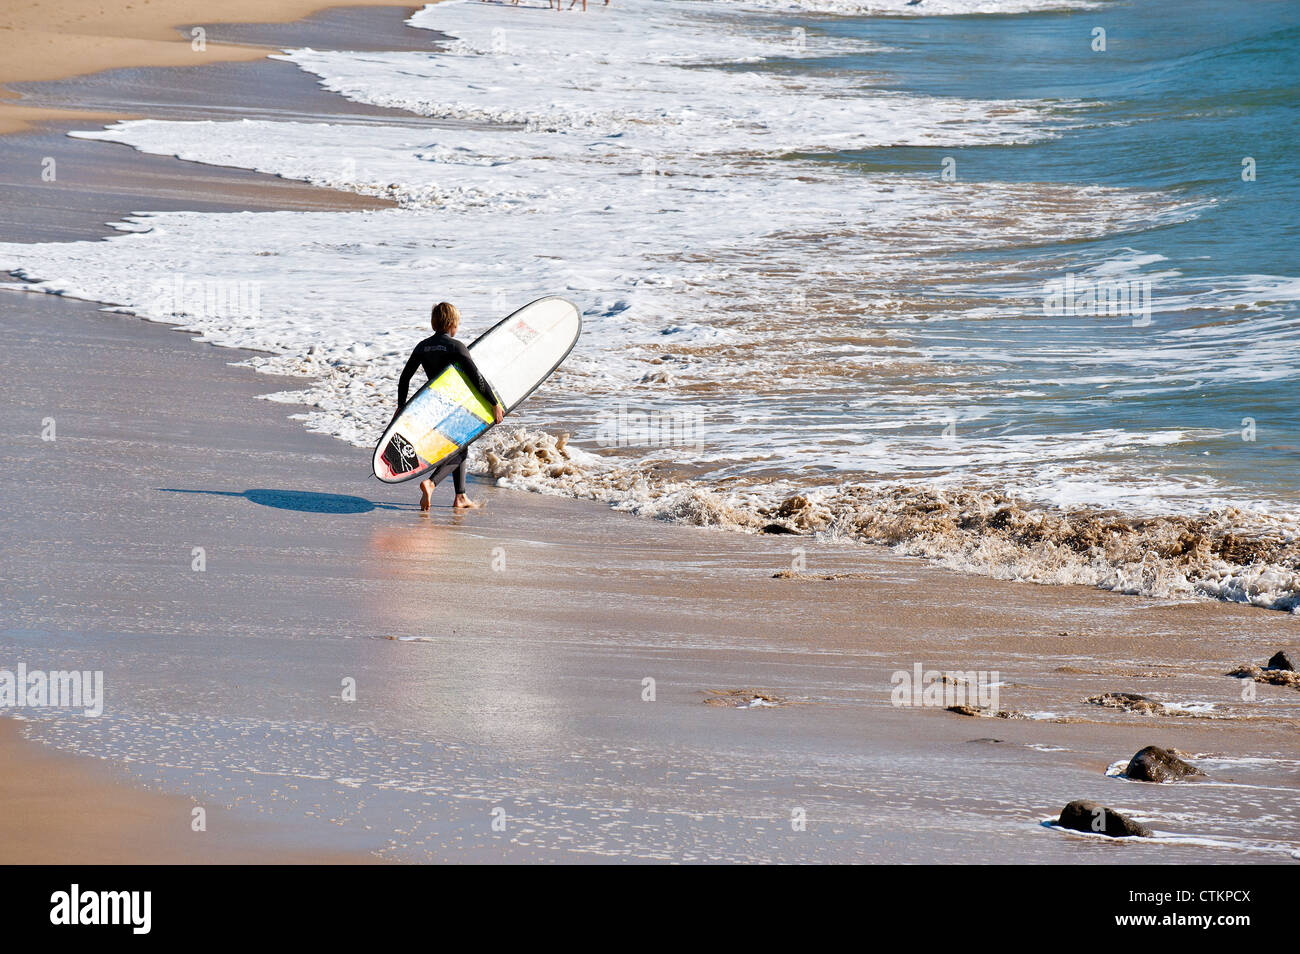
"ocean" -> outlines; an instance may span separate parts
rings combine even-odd
[[[1081,583],[1158,597],[1223,599],[1294,612],[1300,608],[1300,417],[1295,413],[1300,355],[1300,283],[1291,168],[1300,136],[1300,6],[1283,2],[1070,2],[622,0],[561,16],[541,5],[446,1],[417,12],[410,23],[453,39],[411,52],[286,51],[282,56],[345,98],[428,116],[428,124],[128,121],[76,134],[197,162],[245,168],[394,199],[399,207],[374,213],[137,213],[108,241],[0,245],[0,264],[40,291],[71,295],[194,330],[204,341],[262,350],[256,368],[315,376],[281,400],[306,403],[305,426],[370,447],[394,408],[397,370],[426,329],[429,305],[444,298],[460,305],[469,337],[533,298],[560,293],[581,307],[586,331],[571,359],[511,422],[480,444],[475,464],[513,487],[598,499],[643,516],[756,532],[776,529],[880,544],[960,570],[1037,583]]]

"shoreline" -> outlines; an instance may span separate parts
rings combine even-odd
[[[8,87],[15,83],[41,82],[89,75],[126,67],[175,67],[260,60],[277,48],[254,44],[205,42],[202,51],[192,48],[192,38],[182,35],[182,28],[227,24],[284,24],[302,20],[321,11],[342,7],[394,7],[392,0],[272,0],[226,0],[217,16],[210,16],[211,5],[203,0],[161,0],[145,4],[109,3],[92,13],[73,0],[44,0],[21,12],[15,8],[0,14],[0,84],[0,135],[32,127],[34,123],[54,119],[109,121],[133,117],[128,114],[93,111],[76,111],[26,106]],[[40,7],[41,27],[25,21],[24,16]],[[46,23],[67,24],[62,30],[43,29]]]
[[[772,469],[750,467],[744,427],[731,434],[723,423],[714,458],[745,462],[713,469],[714,480],[641,482],[640,464],[620,473],[583,472],[578,463],[544,489],[605,500],[636,511],[757,530],[771,523],[806,534],[828,532],[890,547],[967,572],[1033,581],[1079,583],[1173,599],[1195,596],[1295,612],[1299,585],[1294,512],[1274,519],[1261,499],[1228,492],[1207,500],[1190,495],[1144,504],[1142,496],[1169,474],[1159,466],[1118,474],[1111,450],[1060,468],[1039,467],[1065,496],[1053,496],[1053,487],[1023,486],[994,460],[986,470],[956,465],[960,480],[937,492],[931,482],[937,470],[882,467],[878,475],[857,451],[820,448],[828,461],[845,460],[839,469],[776,454]],[[254,237],[214,218],[186,222],[165,216],[141,228],[173,233],[174,239],[140,238],[136,256],[120,242],[108,256],[149,267],[151,254],[184,264],[179,270],[199,274],[217,254],[230,272],[259,277],[270,305],[264,326],[233,333],[221,318],[194,317],[194,328],[227,343],[276,353],[265,365],[324,373],[308,393],[310,423],[361,445],[384,410],[373,401],[395,357],[381,335],[347,320],[344,340],[328,342],[313,360],[298,360],[315,342],[316,326],[291,306],[299,291],[268,267],[260,243],[296,246],[296,228],[316,228],[316,221],[263,221],[264,232]],[[146,150],[265,170],[374,195],[390,195],[418,207],[420,188],[404,189],[401,169],[390,176],[334,169],[329,150],[317,142],[327,131],[276,132],[291,127],[270,122],[253,131],[210,128],[162,131],[146,128],[106,134]],[[412,284],[401,267],[386,277],[388,262],[363,250],[382,247],[398,232],[411,231],[402,241],[419,243],[432,228],[401,214],[388,219],[364,216],[349,221],[359,280],[336,288],[339,311],[382,322],[364,303],[402,294]],[[692,344],[688,333],[671,346],[686,363],[673,366],[648,358],[660,339],[653,337],[633,358],[650,366],[619,367],[610,350],[597,343],[615,378],[647,384],[637,399],[657,401],[657,384],[675,384],[702,395],[709,395],[708,375],[689,371],[690,360],[717,354]],[[78,274],[86,255],[54,247],[29,254],[9,249],[11,264],[56,290],[79,295]],[[899,459],[944,457],[948,452],[921,414],[893,422],[886,413],[880,432],[902,434],[895,447]],[[154,317],[169,317],[126,279],[132,268],[96,274],[89,296],[125,304]],[[1021,474],[1056,453],[1052,435],[1028,434]],[[589,421],[572,405],[561,407],[551,432],[578,430],[590,449]],[[334,281],[338,258],[321,263],[300,255],[295,263],[314,285]],[[292,151],[295,136],[311,140],[312,161],[276,161],[275,142]],[[970,446],[992,458],[1007,457],[1009,440],[1002,443],[975,435]],[[1114,473],[1079,497],[1069,488],[1074,474]],[[526,457],[497,475],[528,482],[533,465]],[[348,346],[380,355],[365,367],[349,367]],[[433,253],[434,271],[458,266],[456,254]],[[387,129],[375,134],[381,142],[403,141],[408,130]],[[470,258],[484,261],[495,249],[468,246]],[[1145,442],[1154,447],[1178,441],[1164,432]],[[1220,435],[1227,453],[1243,454],[1227,435]],[[530,277],[535,288],[551,280],[544,270]],[[793,463],[798,474],[787,482],[768,482],[789,472]],[[593,313],[612,306],[595,295]],[[750,494],[750,500],[738,505],[732,491]],[[410,174],[423,183],[423,161]],[[348,142],[357,132],[344,130],[337,141]],[[385,94],[373,102],[401,102]],[[482,291],[471,285],[462,290],[472,296]],[[274,118],[300,114],[282,109]],[[1140,434],[1123,440],[1141,444]],[[471,310],[484,308],[481,295]],[[744,357],[739,349],[720,353]]]
[[[1300,778],[1276,765],[1215,770],[1245,788],[1117,785],[1104,768],[1154,740],[1205,756],[1284,761],[1300,712],[1286,689],[1260,686],[1262,708],[1247,707],[1225,670],[1294,647],[1294,621],[1258,608],[1129,597],[1083,587],[1034,587],[951,573],[881,549],[805,540],[810,580],[773,579],[791,563],[792,538],[730,534],[633,518],[594,503],[475,484],[491,504],[481,515],[415,514],[409,488],[375,488],[356,449],[288,420],[286,407],[259,400],[276,382],[233,363],[248,352],[194,345],[138,318],[103,313],[90,303],[26,294],[0,296],[22,370],[7,417],[7,499],[28,501],[28,512],[4,514],[17,607],[0,641],[5,654],[104,667],[118,702],[101,725],[40,720],[31,731],[59,751],[126,757],[136,783],[252,809],[324,854],[404,860],[932,860],[1046,860],[1107,863],[1281,860],[1260,845],[1284,839]],[[889,674],[913,666],[1001,672],[1009,681],[1002,700],[1025,719],[989,719],[891,707]],[[1120,847],[1042,829],[1040,821],[1084,795],[1140,812],[1184,839],[1213,834],[1239,843],[1225,850],[1176,839]],[[1170,701],[1209,700],[1219,715],[1137,717],[1084,704],[1091,693],[1134,689]],[[705,704],[710,691],[768,687],[792,704],[741,712]],[[1235,806],[1259,785],[1277,788],[1272,830],[1259,831]],[[217,206],[237,174],[173,160],[170,169],[209,176],[204,190]],[[792,804],[811,804],[813,836],[791,840],[787,817]],[[516,827],[500,839],[484,823],[490,809],[505,804]],[[59,442],[42,445],[30,423],[50,413],[59,420]],[[336,700],[342,674],[359,678],[359,709]],[[87,402],[71,403],[57,383],[83,373]],[[84,513],[65,504],[95,491],[114,506]],[[199,541],[211,561],[202,576],[188,569]],[[83,370],[70,357],[89,346],[103,360]],[[17,744],[11,759],[25,766],[40,750]],[[506,554],[508,573],[486,570],[497,547]],[[430,611],[449,602],[461,610],[450,622]],[[653,706],[642,700],[647,676],[660,687]]]

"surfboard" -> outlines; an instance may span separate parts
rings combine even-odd
[[[483,435],[495,424],[491,397],[482,395],[461,370],[453,364],[419,390],[393,419],[376,446],[373,458],[374,475],[384,482],[397,483],[428,475],[437,466]],[[540,386],[571,352],[582,330],[579,309],[566,299],[551,296],[534,301],[500,321],[468,346],[477,368],[497,392],[507,416]]]

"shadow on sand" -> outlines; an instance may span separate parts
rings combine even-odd
[[[278,509],[309,513],[342,514],[355,514],[366,513],[377,509],[396,510],[412,509],[410,505],[375,502],[361,497],[305,491],[274,489],[252,489],[241,492],[169,488],[158,488],[161,492],[211,495],[244,498],[257,505]]]

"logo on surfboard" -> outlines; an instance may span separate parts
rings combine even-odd
[[[419,465],[418,456],[414,447],[399,433],[394,433],[382,456],[394,475],[405,473],[416,469]]]
[[[519,320],[512,325],[510,330],[523,344],[527,345],[538,337],[539,332],[532,328],[523,321]]]

